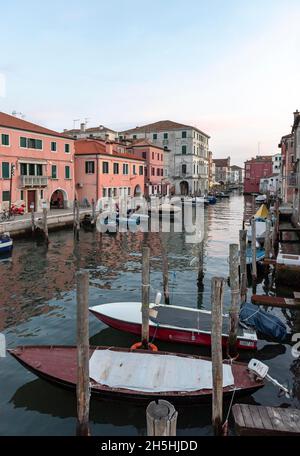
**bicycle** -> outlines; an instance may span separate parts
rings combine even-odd
[[[15,219],[15,215],[14,212],[7,210],[3,210],[3,211],[0,215],[0,222],[11,221]]]

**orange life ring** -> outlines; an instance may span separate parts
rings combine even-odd
[[[134,350],[139,349],[143,347],[143,343],[142,342],[138,342],[134,344],[130,347],[130,350]],[[158,350],[157,346],[151,343],[148,343],[148,347],[151,351],[155,352],[159,351]]]

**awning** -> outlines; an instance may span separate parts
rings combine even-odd
[[[268,209],[267,209],[266,205],[262,204],[258,210],[255,215],[256,219],[258,217],[264,218],[268,218],[267,217],[269,213]]]
[[[47,160],[38,159],[30,158],[20,158],[19,160],[18,158],[18,163],[36,164],[42,164],[47,165]]]

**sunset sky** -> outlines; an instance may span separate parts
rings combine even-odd
[[[244,160],[258,153],[271,154],[278,152],[277,145],[282,135],[289,133],[294,109],[300,109],[300,0],[254,0],[250,2],[228,0],[188,0],[184,2],[176,0],[120,0],[54,1],[47,3],[32,0],[22,1],[12,0],[1,4],[0,53],[0,82],[5,79],[5,93],[0,91],[0,110],[10,114],[13,110],[24,113],[26,119],[61,131],[65,128],[73,128],[73,119],[88,120],[88,126],[103,124],[118,130],[154,121],[168,119],[194,125],[211,135],[210,147],[215,157],[232,156],[232,163],[242,164]]]

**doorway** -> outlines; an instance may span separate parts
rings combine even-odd
[[[36,191],[34,190],[28,190],[27,193],[27,211],[30,212],[31,210],[31,204],[35,205],[34,206],[34,211],[36,211]]]

